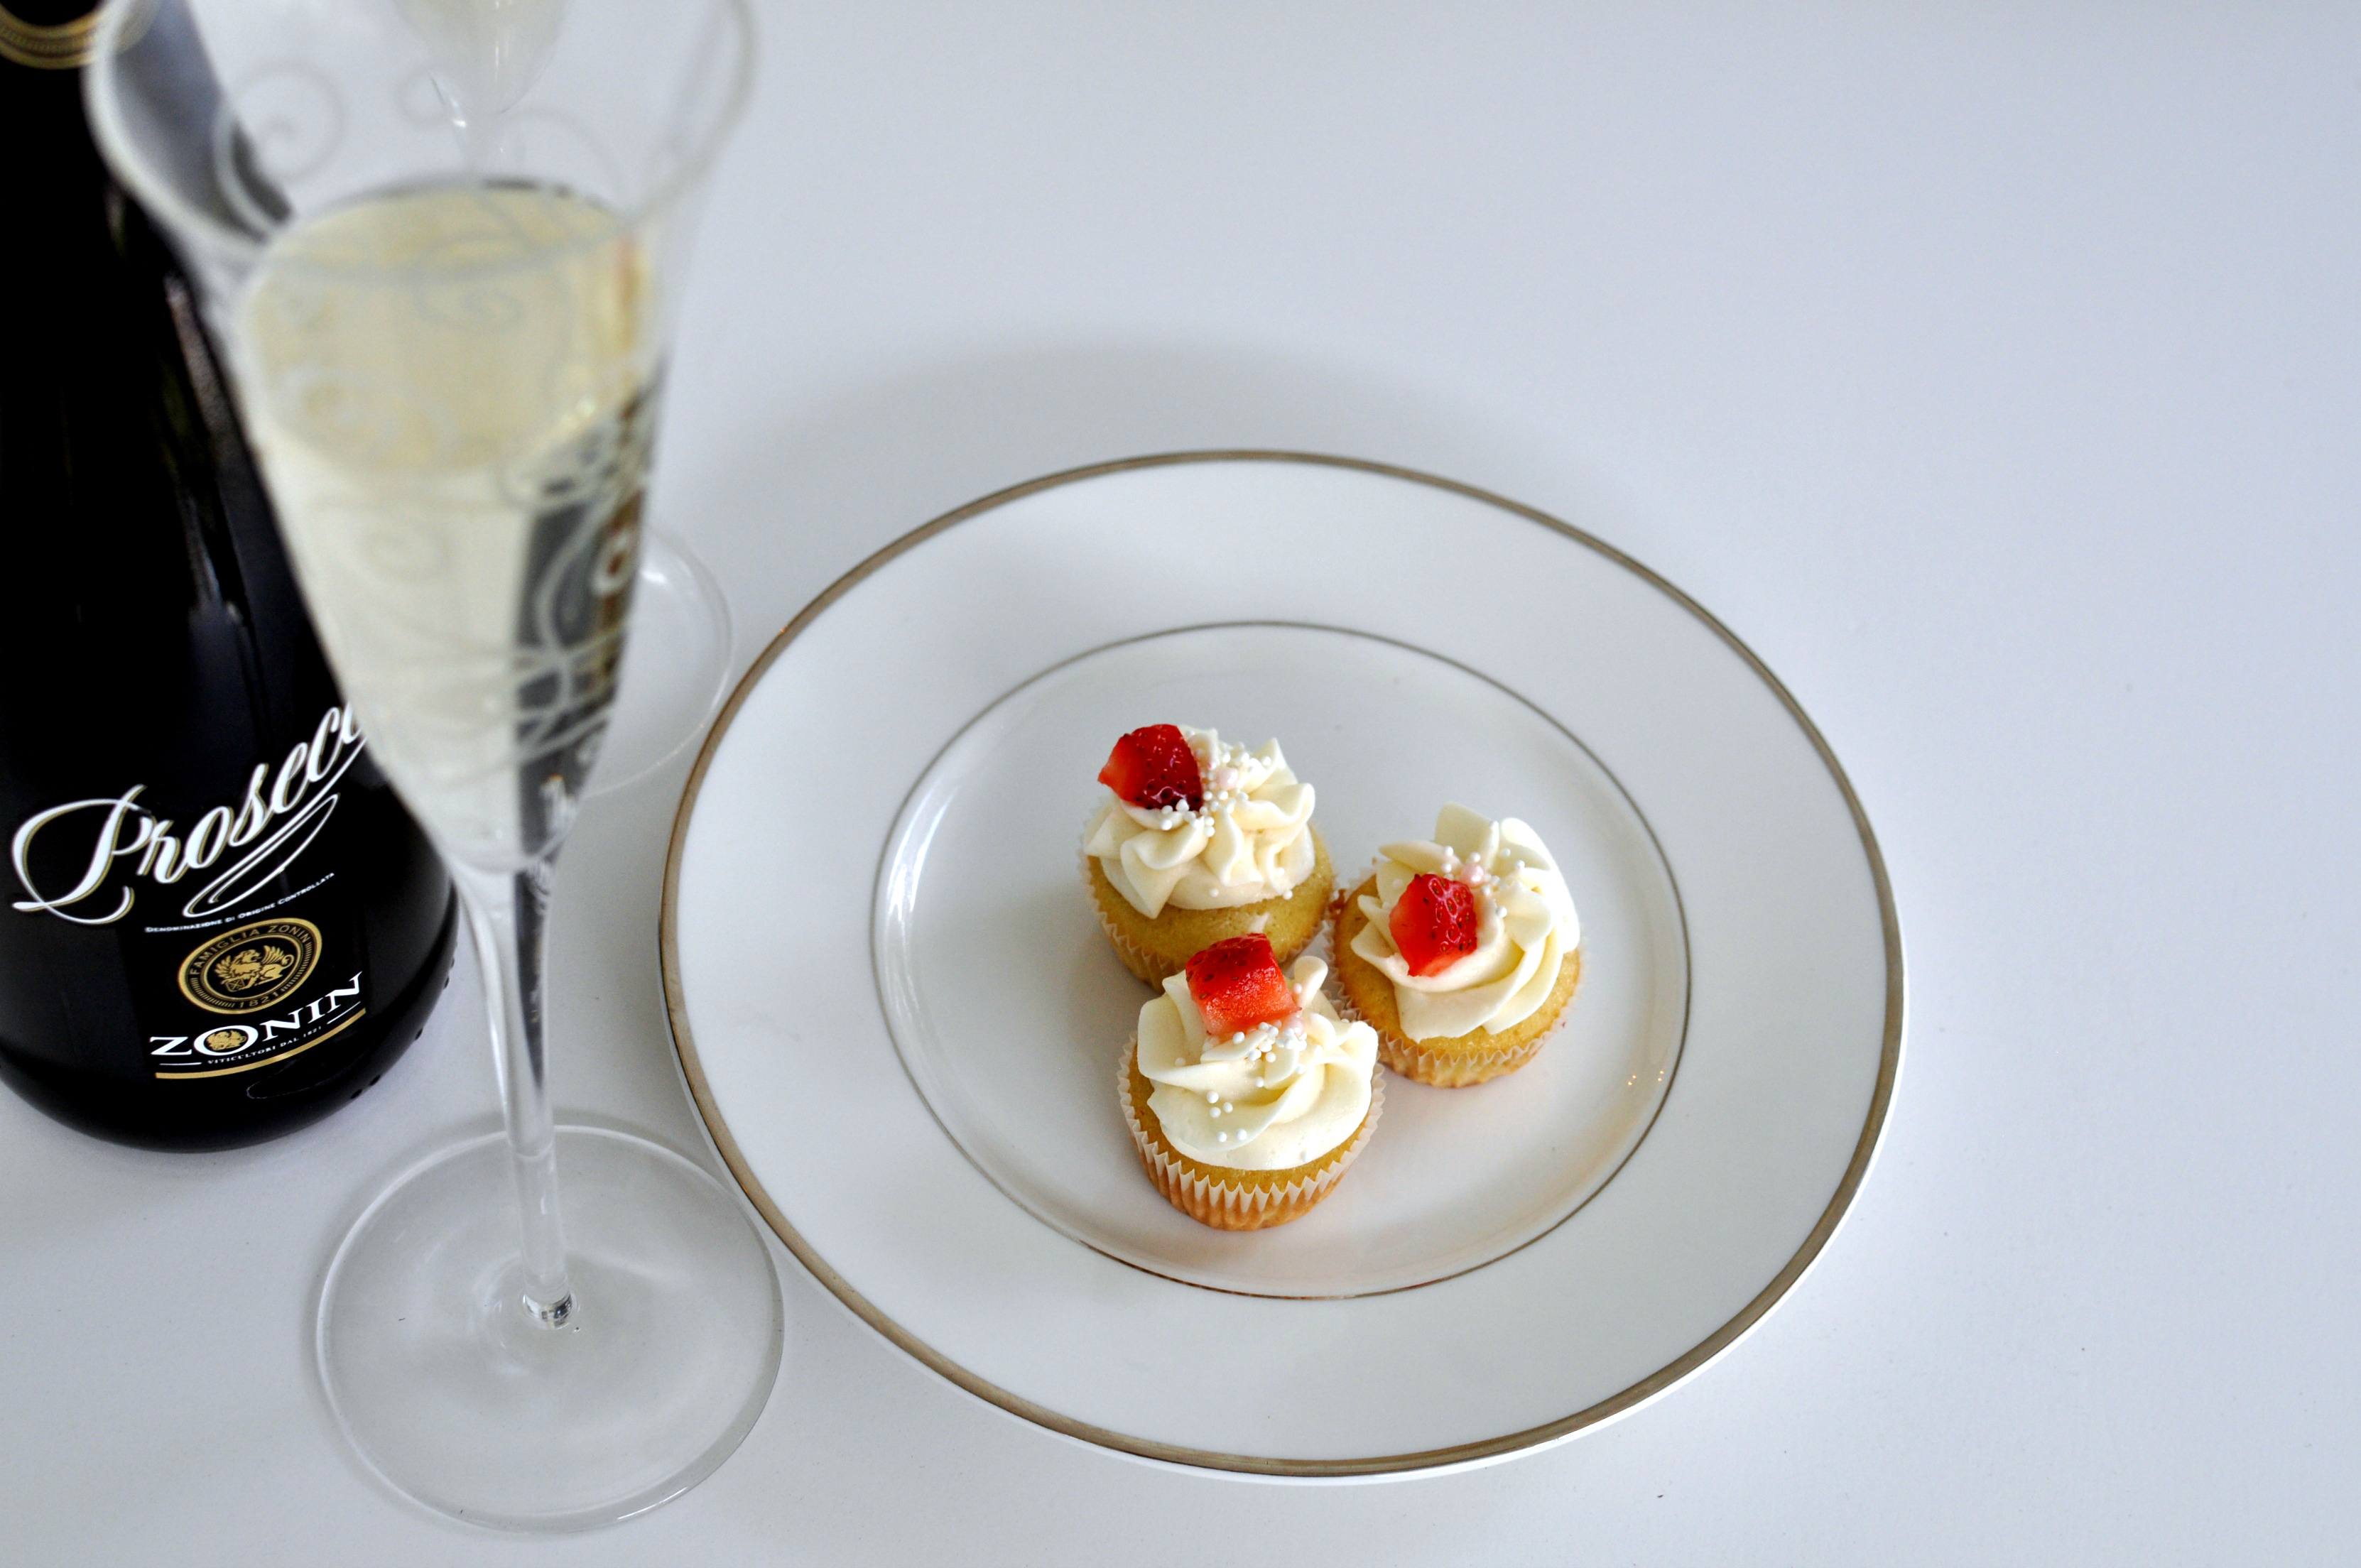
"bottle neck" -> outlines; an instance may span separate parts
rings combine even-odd
[[[37,71],[74,71],[90,59],[99,10],[98,0],[0,0],[0,59],[9,65]]]
[[[10,242],[0,249],[0,300],[15,359],[27,332],[46,341],[62,330],[39,319],[47,312],[88,310],[100,277],[111,269],[110,181],[83,113],[80,65],[98,8],[87,0],[0,0],[0,143],[12,153],[0,166],[0,206],[14,221]],[[27,313],[27,302],[43,302],[44,313]]]

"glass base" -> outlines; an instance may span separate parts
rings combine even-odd
[[[712,574],[684,541],[651,529],[643,534],[618,696],[589,781],[591,794],[618,789],[646,776],[699,738],[720,703],[730,669],[733,634],[725,596]]]
[[[525,1306],[509,1146],[500,1134],[467,1142],[428,1159],[379,1196],[344,1240],[328,1269],[316,1321],[315,1352],[330,1404],[345,1434],[384,1480],[427,1507],[455,1518],[507,1530],[564,1530],[608,1524],[655,1507],[696,1485],[730,1455],[762,1411],[776,1375],[783,1339],[781,1294],[767,1249],[732,1194],[687,1160],[641,1138],[600,1129],[566,1125],[555,1135],[574,1308],[561,1328],[542,1327]]]

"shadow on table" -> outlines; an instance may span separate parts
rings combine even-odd
[[[1580,463],[1581,433],[1551,431],[1536,422],[1435,389],[1406,385],[1364,369],[1268,352],[1177,342],[1064,343],[965,353],[868,383],[811,389],[797,407],[732,409],[719,462],[704,454],[660,481],[659,511],[667,523],[690,534],[730,587],[741,628],[741,665],[807,601],[864,554],[946,510],[1012,484],[1062,469],[1138,455],[1200,449],[1285,449],[1365,458],[1439,474],[1537,505],[1648,555],[1642,519]],[[805,392],[783,373],[780,393]]]

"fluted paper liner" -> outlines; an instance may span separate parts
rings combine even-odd
[[[1124,1047],[1118,1066],[1117,1092],[1127,1126],[1148,1179],[1177,1210],[1209,1227],[1229,1231],[1251,1231],[1285,1223],[1301,1217],[1325,1198],[1368,1140],[1383,1107],[1382,1076],[1372,1072],[1370,1107],[1351,1137],[1308,1165],[1272,1171],[1240,1171],[1205,1165],[1181,1153],[1168,1140],[1147,1101],[1154,1086],[1137,1068],[1136,1035]]]
[[[1177,911],[1168,905],[1168,913],[1222,917],[1202,923],[1206,929],[1156,948],[1143,944],[1125,929],[1125,921],[1144,925],[1150,933],[1179,927],[1162,916],[1152,922],[1138,915],[1109,880],[1093,857],[1082,852],[1079,861],[1100,925],[1126,969],[1148,984],[1160,987],[1164,980],[1182,970],[1192,955],[1220,939],[1249,933],[1257,916],[1265,920],[1265,935],[1271,935],[1274,957],[1283,970],[1301,954],[1321,932],[1334,886],[1334,869],[1316,828],[1312,829],[1316,861],[1310,875],[1287,896],[1220,910]],[[1274,934],[1268,927],[1299,906],[1310,913],[1301,934],[1283,929]],[[1172,950],[1186,942],[1186,951]]]
[[[1419,1082],[1444,1088],[1471,1087],[1510,1073],[1532,1059],[1562,1022],[1579,982],[1582,962],[1580,948],[1565,955],[1557,984],[1539,1013],[1499,1036],[1472,1035],[1423,1042],[1413,1040],[1369,1015],[1354,999],[1356,982],[1391,987],[1390,980],[1349,948],[1348,914],[1358,924],[1367,923],[1356,907],[1359,895],[1374,892],[1374,874],[1336,895],[1330,905],[1330,939],[1337,1010],[1342,1017],[1368,1024],[1378,1037],[1380,1058],[1390,1070]]]

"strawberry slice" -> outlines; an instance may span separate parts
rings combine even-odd
[[[1178,726],[1159,723],[1131,731],[1118,740],[1098,778],[1121,798],[1135,806],[1153,809],[1182,806],[1194,812],[1203,805],[1202,782],[1197,758]]]
[[[1276,961],[1268,938],[1257,933],[1222,940],[1198,952],[1185,966],[1191,992],[1203,1016],[1207,1036],[1221,1038],[1250,1030],[1263,1024],[1282,1024],[1299,1011],[1299,1000]]]
[[[1389,919],[1389,928],[1395,946],[1413,975],[1431,978],[1477,947],[1479,924],[1474,893],[1465,883],[1431,873],[1422,873],[1413,878],[1396,904]]]

